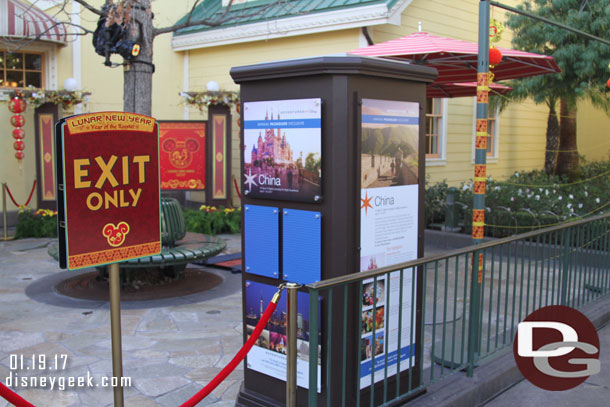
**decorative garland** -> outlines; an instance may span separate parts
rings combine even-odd
[[[44,104],[49,103],[57,105],[61,104],[63,108],[65,108],[82,103],[86,100],[87,96],[91,95],[91,92],[59,90],[61,91],[37,89],[20,89],[19,92],[26,101],[28,105],[32,106],[33,108],[37,108]],[[10,97],[13,98],[16,94],[11,93]]]
[[[490,18],[490,42],[491,42],[495,43],[500,41],[502,37],[502,33],[504,32],[504,24],[496,19],[492,18],[491,20]]]
[[[234,108],[239,109],[240,100],[240,96],[239,92],[231,91],[218,91],[214,92],[208,91],[203,92],[181,92],[180,95],[182,97],[185,104],[191,106],[196,106],[201,111],[202,111],[210,106],[217,105],[225,105]]]

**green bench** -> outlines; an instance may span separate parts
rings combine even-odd
[[[162,269],[165,274],[175,277],[185,270],[187,263],[197,262],[215,256],[226,248],[226,241],[212,236],[193,234],[187,234],[183,213],[178,201],[172,198],[161,198],[161,230],[162,250],[161,254],[124,261],[120,263],[120,269],[148,268]],[[59,257],[57,241],[48,246],[48,252],[56,261]]]

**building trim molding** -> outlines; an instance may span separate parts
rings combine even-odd
[[[172,38],[172,47],[174,51],[180,51],[263,40],[318,33],[385,24],[400,25],[402,12],[413,0],[399,0],[390,10],[386,3],[327,12],[306,14],[301,16],[284,18],[255,23],[203,31],[190,34],[176,35]]]

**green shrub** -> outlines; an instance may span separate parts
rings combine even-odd
[[[34,212],[33,212],[28,208],[19,211],[15,239],[31,237],[57,237],[57,213],[58,212],[44,209],[40,209]]]
[[[426,181],[425,200],[425,224],[428,226],[433,223],[443,223],[445,219],[446,206],[445,201],[446,203],[447,192],[449,187],[446,180],[430,185],[427,177]]]
[[[580,178],[573,182],[557,176],[549,176],[542,171],[517,172],[503,182],[488,178],[485,198],[486,214],[486,236],[503,237],[565,222],[574,219],[604,213],[610,211],[610,160],[591,163],[581,160]],[[446,182],[443,181],[427,187],[426,192],[431,191],[430,198],[426,197],[426,223],[431,218],[440,223],[444,223],[444,213],[439,211],[435,206],[440,191],[447,191]],[[462,219],[465,233],[471,233],[473,194],[472,188],[473,182],[469,181],[460,185],[458,200],[467,208],[463,213]]]
[[[226,208],[222,207],[218,208],[202,205],[199,210],[187,209],[184,210],[184,215],[187,231],[192,232],[213,235],[221,233],[239,233],[241,230],[241,208]]]

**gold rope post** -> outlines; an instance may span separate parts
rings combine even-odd
[[[113,263],[108,266],[110,293],[111,334],[112,357],[113,375],[117,381],[117,386],[113,388],[114,394],[114,407],[123,407],[124,405],[122,382],[122,356],[121,333],[120,310],[120,284],[119,263]]]

